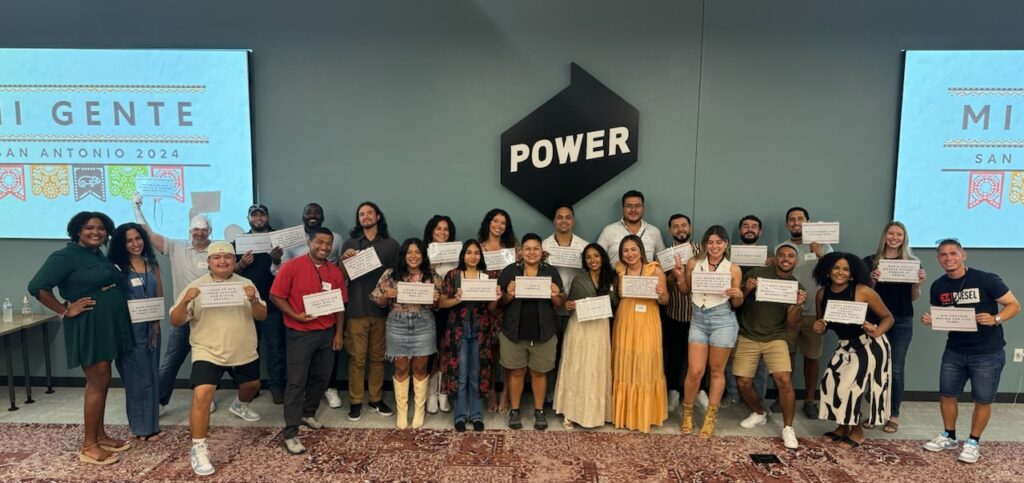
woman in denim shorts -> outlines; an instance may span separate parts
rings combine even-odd
[[[437,352],[435,325],[433,311],[439,298],[441,279],[431,270],[425,244],[417,238],[409,238],[403,243],[399,251],[399,260],[395,267],[384,272],[370,295],[371,299],[380,306],[391,308],[386,323],[386,358],[394,363],[393,383],[395,387],[397,426],[401,430],[408,426],[408,394],[410,366],[414,377],[413,385],[415,398],[415,408],[412,425],[414,429],[423,426],[429,381],[428,361],[431,355]],[[428,303],[409,303],[399,302],[398,286],[400,282],[432,284],[432,301]]]
[[[688,341],[688,367],[684,385],[684,398],[681,430],[685,435],[693,432],[693,404],[706,369],[710,365],[709,404],[700,433],[701,438],[711,437],[725,384],[725,367],[738,336],[738,323],[733,309],[744,303],[740,285],[742,276],[740,268],[729,261],[729,241],[727,229],[720,225],[712,225],[705,233],[701,244],[703,251],[688,262],[684,267],[679,262],[674,269],[679,291],[684,294],[691,294],[692,316]],[[728,288],[712,289],[704,288],[716,286],[710,281],[714,277],[719,277],[719,286]]]

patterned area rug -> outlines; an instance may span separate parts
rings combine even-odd
[[[581,431],[494,431],[457,433],[451,430],[325,429],[302,437],[309,453],[292,457],[284,452],[279,428],[215,427],[208,438],[216,473],[204,480],[217,481],[635,481],[805,481],[816,482],[887,481],[900,482],[951,481],[1021,482],[1024,476],[1019,460],[1024,451],[1024,443],[984,442],[982,461],[972,466],[956,462],[957,451],[933,455],[920,449],[920,441],[869,441],[856,450],[818,440],[801,439],[801,449],[788,452],[777,438],[719,437],[707,440],[677,435],[651,435]],[[135,444],[116,465],[97,467],[78,463],[77,450],[81,435],[81,425],[0,424],[0,481],[48,480],[159,481],[195,480],[188,461],[189,436],[185,427],[165,428],[166,438],[159,442]],[[750,454],[775,454],[781,462],[768,464],[753,463]],[[127,427],[114,426],[111,434],[126,437]]]

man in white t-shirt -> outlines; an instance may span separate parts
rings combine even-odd
[[[604,247],[609,256],[613,267],[618,260],[618,252],[619,244],[625,236],[632,234],[639,236],[643,243],[647,260],[654,260],[657,253],[666,249],[659,229],[643,220],[645,197],[640,191],[630,190],[622,196],[622,218],[618,221],[608,225],[603,229],[598,238],[597,243]]]

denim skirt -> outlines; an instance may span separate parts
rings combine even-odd
[[[386,359],[392,361],[398,357],[406,358],[428,356],[437,352],[436,336],[434,314],[429,310],[414,313],[408,312],[399,313],[393,312],[388,315],[386,326]]]

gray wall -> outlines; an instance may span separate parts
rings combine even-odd
[[[279,2],[261,1],[97,2],[39,0],[27,2],[0,1],[6,25],[0,31],[0,47],[185,48],[253,48],[254,134],[258,198],[271,207],[274,226],[297,225],[302,205],[313,200],[325,205],[327,224],[342,233],[351,228],[356,203],[369,198],[381,204],[396,238],[421,235],[425,220],[436,212],[452,215],[462,238],[474,234],[486,209],[500,206],[511,212],[517,233],[551,231],[550,222],[498,184],[498,142],[500,133],[568,84],[569,62],[577,62],[641,111],[639,162],[577,205],[577,232],[593,240],[603,225],[618,217],[618,198],[626,189],[639,188],[648,195],[647,219],[663,226],[671,212],[692,213],[698,232],[717,222],[732,228],[743,214],[754,212],[766,220],[765,239],[772,243],[783,237],[782,214],[790,205],[805,205],[815,219],[843,222],[843,249],[865,255],[874,249],[882,226],[891,214],[902,49],[1024,49],[1024,36],[1016,23],[1024,12],[1016,0],[974,2],[969,10],[954,1],[770,2],[750,0],[610,2],[564,1],[473,1]],[[47,254],[61,245],[53,241],[2,240],[0,252],[6,253],[0,296],[17,296]],[[918,328],[910,353],[908,390],[935,391],[943,337]],[[1024,287],[1023,252],[1006,250],[971,250],[969,264],[999,271],[1011,288]],[[53,331],[56,374],[79,377],[81,371],[65,369],[62,334]],[[1008,365],[999,390],[1015,392],[1022,365]],[[1009,346],[1024,346],[1024,333],[1017,319],[1006,327]],[[931,278],[942,273],[928,250],[921,252]],[[35,355],[33,372],[40,375],[43,362]],[[37,353],[38,334],[29,341]]]

